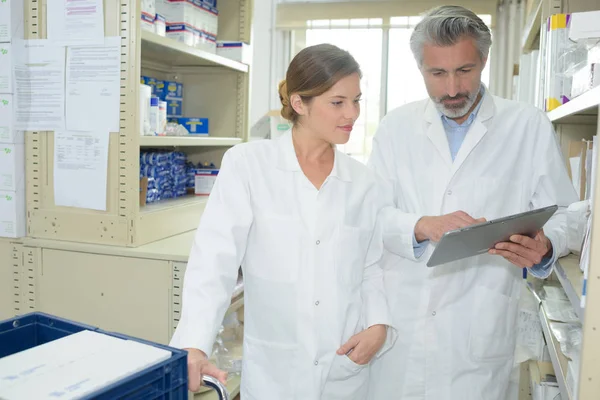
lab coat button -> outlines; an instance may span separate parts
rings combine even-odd
[[[433,311],[432,314],[432,316],[436,316],[436,311]]]
[[[452,190],[448,190],[447,193],[447,195],[450,195],[448,196],[452,195]]]
[[[315,306],[317,306],[321,303],[318,301],[317,301],[315,302]]]
[[[317,240],[316,243],[316,245],[319,245],[320,244],[320,240]]]
[[[314,364],[316,367],[318,365],[318,361],[315,361]]]

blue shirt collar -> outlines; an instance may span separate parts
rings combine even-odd
[[[457,122],[438,111],[442,119],[442,121],[452,127],[465,126],[470,126],[473,122],[477,115],[482,105],[485,94],[485,87],[482,83],[481,85],[479,93],[481,96],[478,103],[471,113],[466,121],[459,125]]]

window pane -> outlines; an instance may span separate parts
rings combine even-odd
[[[347,19],[334,19],[336,20],[331,20],[331,26],[334,27],[340,27],[338,26],[348,27],[349,25],[349,20]]]
[[[383,19],[381,18],[370,18],[369,21],[369,26],[372,27],[377,27],[382,25],[383,23]]]
[[[360,117],[356,122],[348,143],[338,148],[361,161],[365,160],[370,152],[372,138],[377,128],[380,118],[381,71],[382,49],[382,29],[308,29],[306,33],[306,45],[310,46],[322,43],[330,43],[350,52],[360,65],[363,76],[361,83],[362,96]],[[362,22],[365,26],[368,20]]]
[[[412,28],[392,28],[389,34],[388,69],[387,100],[387,112],[402,105],[414,101],[427,98],[427,92],[420,72],[415,61],[409,46],[409,40],[413,30]]]
[[[350,25],[353,26],[368,26],[369,22],[370,21],[366,18],[356,18],[350,20]]]
[[[329,27],[330,21],[331,20],[313,20],[312,23],[312,27]]]
[[[390,24],[393,26],[403,27],[407,26],[408,22],[408,17],[404,16],[405,17],[391,17],[390,20]]]

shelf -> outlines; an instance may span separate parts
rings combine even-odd
[[[165,211],[171,209],[185,207],[197,207],[206,203],[209,197],[205,196],[186,195],[184,196],[172,199],[168,199],[148,204],[145,206],[140,208],[140,212],[143,214],[153,213]]]
[[[174,67],[201,66],[224,67],[238,72],[247,73],[249,69],[248,65],[199,49],[191,47],[185,44],[172,39],[160,36],[154,33],[142,30],[141,41],[141,57],[143,61],[147,60]]]
[[[600,104],[600,86],[599,86],[573,99],[567,103],[546,114],[551,121],[556,123],[589,124],[597,124],[598,108]]]
[[[559,259],[555,267],[556,274],[571,303],[573,308],[579,319],[583,322],[584,313],[580,306],[583,286],[583,273],[580,269],[579,264],[579,257],[575,255],[569,255],[569,256]]]
[[[141,147],[166,147],[175,146],[179,147],[186,146],[209,147],[230,147],[238,144],[242,142],[242,139],[238,138],[195,136],[190,135],[191,136],[141,136],[139,142]]]
[[[149,243],[186,232],[197,228],[202,214],[208,200],[208,196],[199,196],[189,195],[183,197],[161,201],[141,207],[137,227],[140,243]]]
[[[240,393],[241,381],[241,375],[236,376],[231,378],[228,382],[226,387],[232,400]],[[219,397],[215,391],[211,390],[212,391],[208,391],[201,393],[195,394],[193,397],[194,400],[219,400]]]
[[[538,0],[538,3],[528,16],[525,26],[523,30],[523,34],[521,42],[522,50],[525,53],[535,50],[533,47],[536,42],[537,42],[540,35],[541,25],[542,10],[543,0]]]
[[[572,400],[573,398],[566,385],[566,373],[568,364],[568,360],[562,353],[560,349],[560,345],[554,336],[551,332],[549,322],[544,309],[541,305],[539,313],[543,334],[545,338],[555,374],[561,394],[561,400]]]

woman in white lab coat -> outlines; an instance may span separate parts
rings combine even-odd
[[[170,345],[188,350],[189,385],[192,392],[199,388],[202,374],[214,376],[225,382],[225,374],[207,361],[235,285],[239,266],[243,269],[245,293],[244,339],[241,395],[244,400],[366,399],[369,361],[389,349],[395,338],[378,263],[382,252],[382,233],[376,224],[378,212],[392,202],[380,180],[369,169],[336,149],[334,145],[346,143],[359,114],[360,86],[360,68],[350,54],[331,45],[319,45],[304,49],[294,58],[280,87],[283,117],[293,122],[293,128],[277,139],[256,141],[239,145],[227,151],[197,231],[184,279],[182,316]]]

